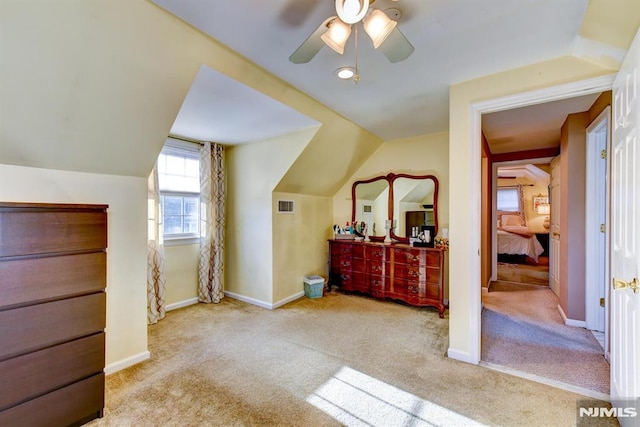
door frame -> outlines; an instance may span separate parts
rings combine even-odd
[[[481,119],[483,114],[511,109],[611,90],[616,73],[607,75],[513,95],[476,102],[469,105],[469,149],[471,153],[470,173],[476,182],[481,182],[481,162],[482,140]],[[481,347],[481,273],[478,256],[479,252],[478,248],[483,248],[480,239],[480,232],[465,237],[469,241],[466,246],[468,250],[466,256],[468,260],[478,259],[478,265],[472,264],[471,279],[467,285],[469,300],[469,331],[467,335],[470,352],[463,358],[456,354],[450,354],[450,357],[476,364],[480,363]],[[480,229],[481,208],[481,190],[480,185],[470,185],[469,200],[476,200],[474,212],[469,212],[476,230]]]
[[[605,355],[608,359],[608,315],[609,289],[608,285],[609,269],[609,258],[606,250],[609,246],[609,211],[610,201],[609,182],[610,178],[608,153],[610,153],[611,141],[611,107],[609,106],[602,111],[591,123],[587,128],[587,158],[585,188],[586,199],[585,226],[586,259],[585,261],[586,273],[585,277],[586,281],[585,297],[586,303],[585,312],[587,329],[596,330],[601,326],[605,334]],[[606,150],[607,156],[604,166],[599,166],[601,149]],[[601,206],[598,202],[604,194],[606,202],[603,213],[597,209]],[[598,133],[605,131],[606,139],[603,147],[598,139]],[[605,298],[604,312],[598,309],[600,296]],[[599,230],[600,224],[605,224],[604,234]],[[602,188],[596,185],[601,179],[603,183]],[[602,325],[600,325],[600,315],[604,317]]]
[[[497,221],[495,220],[497,217],[497,193],[498,187],[497,183],[498,179],[498,167],[521,165],[538,163],[541,164],[548,163],[554,158],[550,157],[541,157],[539,158],[535,158],[497,162],[492,163],[492,178],[491,211],[491,217],[494,219],[491,225],[492,233],[491,237],[492,241],[491,260],[491,273],[490,277],[491,281],[497,280],[497,268],[498,264],[497,255],[498,257],[497,248]]]

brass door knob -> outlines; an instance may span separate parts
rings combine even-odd
[[[636,278],[634,278],[631,282],[627,282],[619,279],[613,278],[613,289],[616,290],[629,288],[633,290],[635,294],[640,292],[640,287]]]

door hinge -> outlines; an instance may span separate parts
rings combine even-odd
[[[602,159],[606,159],[607,157],[607,151],[608,150],[605,149],[601,150],[600,155],[600,156]]]
[[[600,231],[601,233],[605,233],[606,232],[605,225],[606,224],[600,224]]]
[[[605,298],[600,298],[600,305],[601,307],[605,307]]]

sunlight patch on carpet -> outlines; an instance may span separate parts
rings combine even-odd
[[[469,426],[481,426],[482,424],[448,409],[420,398],[360,372],[347,367],[342,367],[338,372],[306,399],[310,403],[334,418],[345,426],[423,426],[446,425]]]

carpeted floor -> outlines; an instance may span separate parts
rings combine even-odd
[[[524,263],[518,263],[498,262],[497,267],[497,279],[500,281],[506,281],[549,286],[549,261],[548,257],[540,256],[537,265],[532,265]]]
[[[609,363],[604,359],[603,350],[591,332],[583,328],[568,326],[564,324],[557,309],[558,299],[548,287],[522,286],[497,282],[490,287],[490,292],[483,293],[482,332],[482,361],[539,376],[578,387],[609,395]]]
[[[217,305],[200,304],[170,312],[164,320],[148,329],[151,359],[107,377],[105,417],[91,422],[90,426],[251,426],[266,425],[289,426],[377,425],[387,426],[430,425],[574,426],[576,422],[576,404],[583,396],[488,369],[448,359],[444,355],[448,346],[448,317],[440,319],[435,309],[421,309],[359,296],[339,294],[335,291],[319,299],[302,298],[276,310],[270,311],[227,298]]]

